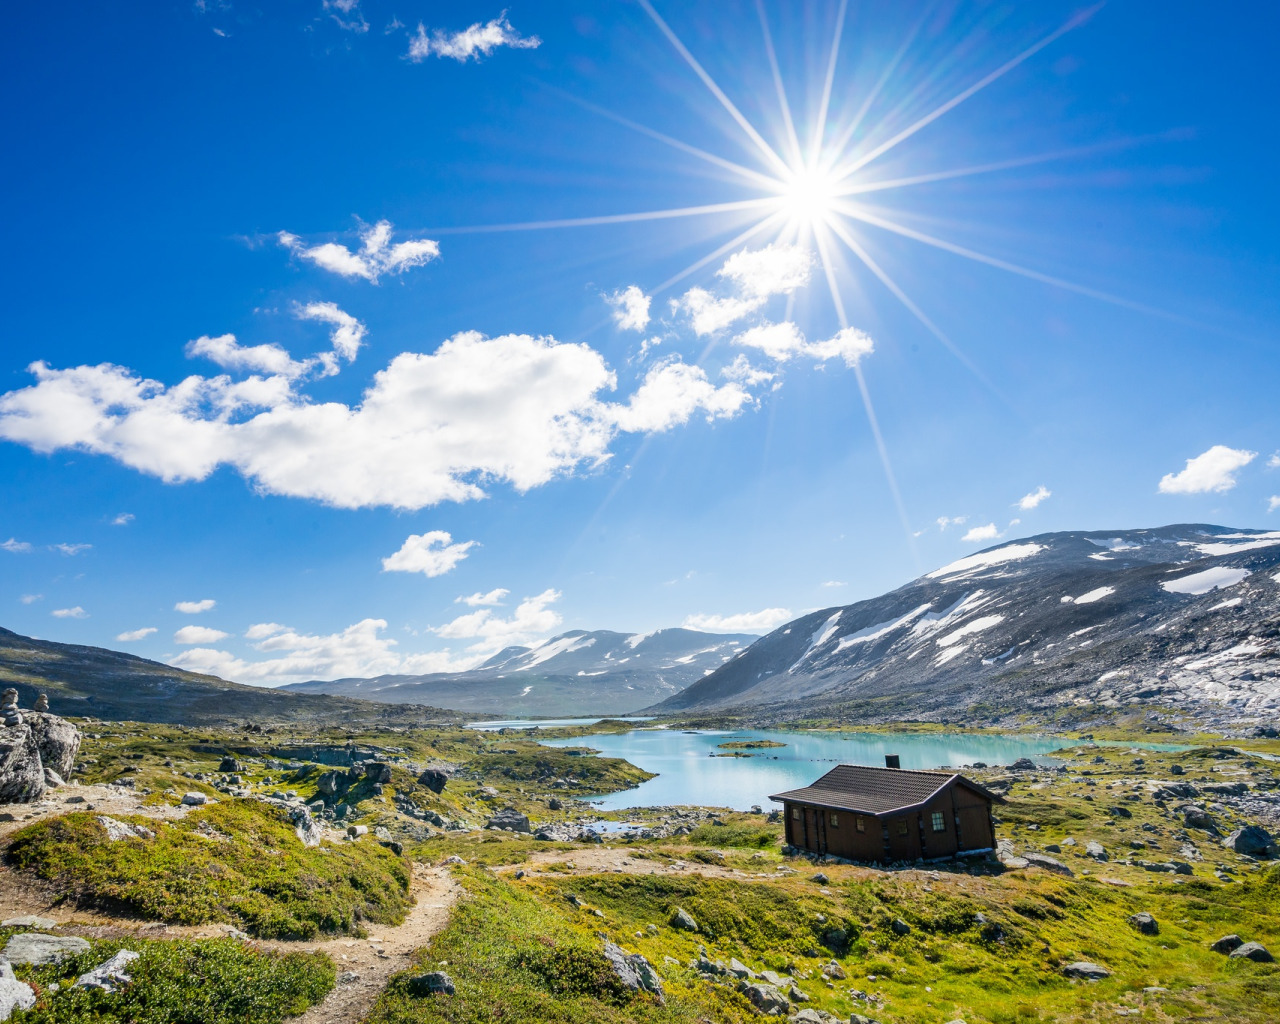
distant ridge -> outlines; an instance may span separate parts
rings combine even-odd
[[[574,630],[559,635],[535,647],[510,646],[468,672],[419,675],[397,675],[289,684],[281,689],[296,693],[324,693],[391,702],[422,702],[472,713],[489,713],[505,717],[603,715],[624,715],[677,693],[730,660],[758,638],[750,634],[714,634],[680,628],[669,628],[646,634]]]
[[[1190,523],[1152,529],[1049,533],[1010,542],[967,556],[877,598],[811,613],[778,628],[712,674],[648,709],[649,713],[741,714],[761,723],[823,717],[866,722],[911,719],[979,724],[1028,722],[1085,723],[1128,710],[1162,709],[1159,719],[1235,729],[1276,726],[1280,700],[1280,533]]]

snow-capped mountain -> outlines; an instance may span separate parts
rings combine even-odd
[[[348,696],[391,703],[429,703],[471,713],[490,713],[508,717],[530,716],[618,715],[630,713],[676,693],[716,669],[747,648],[758,637],[748,634],[711,634],[677,627],[646,634],[631,634],[608,631],[569,631],[534,647],[508,647],[473,670],[460,673],[417,675],[388,675],[367,679],[344,679],[293,684],[281,689]]]
[[[1097,712],[1137,705],[1163,708],[1206,724],[1273,725],[1280,708],[1280,534],[1197,524],[1142,530],[1052,533],[1006,543],[953,562],[881,597],[805,615],[764,637],[717,671],[656,706],[656,712],[741,711],[763,721],[822,715],[854,721],[916,719],[978,723],[1017,718],[1088,721]]]

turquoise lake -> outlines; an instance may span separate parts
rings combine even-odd
[[[631,790],[591,798],[594,805],[603,810],[675,805],[704,805],[746,810],[757,804],[766,810],[778,806],[768,800],[770,794],[807,785],[838,763],[884,766],[885,754],[898,753],[902,768],[927,769],[948,765],[958,767],[980,761],[990,765],[1006,765],[1023,756],[1042,764],[1058,763],[1046,754],[1080,742],[1061,737],[951,733],[926,735],[891,733],[784,731],[762,730],[685,732],[676,730],[638,729],[627,733],[596,735],[564,740],[542,740],[550,746],[588,746],[607,756],[622,758],[658,776]],[[771,740],[787,746],[750,752],[752,757],[711,757],[721,743],[733,740]],[[1179,749],[1174,745],[1141,744],[1162,749]]]

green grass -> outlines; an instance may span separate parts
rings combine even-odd
[[[36,986],[40,998],[33,1010],[16,1012],[8,1019],[15,1024],[273,1024],[300,1013],[323,998],[335,984],[335,966],[324,953],[300,952],[284,954],[262,951],[233,939],[156,941],[132,938],[127,941],[94,942],[91,950],[48,966],[19,965],[14,969],[20,979]],[[122,947],[141,954],[126,970],[133,983],[113,994],[71,987],[78,976],[101,965]],[[61,989],[49,991],[55,982]]]
[[[128,815],[120,819],[155,830],[155,838],[111,841],[93,813],[81,811],[35,824],[15,833],[6,853],[9,863],[49,881],[76,905],[128,912],[147,919],[187,924],[225,921],[264,938],[311,938],[323,933],[361,933],[364,922],[398,923],[409,907],[409,864],[367,837],[357,842],[308,848],[301,844],[283,811],[257,801],[231,800],[192,812],[182,819],[164,822]]]

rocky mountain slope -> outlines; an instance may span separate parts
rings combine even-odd
[[[1033,719],[1083,723],[1134,705],[1165,710],[1164,719],[1238,728],[1274,728],[1280,709],[1280,534],[1204,525],[1177,525],[1154,529],[1046,534],[999,545],[949,564],[881,597],[805,615],[766,636],[717,671],[650,709],[655,713],[736,711],[764,721],[826,716],[865,721],[908,719],[977,723]]]
[[[455,674],[386,675],[369,679],[345,679],[288,684],[283,691],[333,694],[395,703],[422,702],[469,712],[489,713],[509,717],[533,716],[618,715],[630,713],[673,695],[725,664],[758,638],[748,634],[712,634],[674,627],[647,634],[630,634],[607,631],[569,631],[535,647],[509,647],[475,669]]]
[[[106,649],[34,639],[0,628],[0,685],[18,689],[22,705],[30,708],[41,691],[49,696],[51,710],[59,715],[96,717],[101,719],[197,724],[292,722],[342,726],[408,724],[407,717],[418,723],[456,720],[453,713],[430,707],[392,711],[384,705],[350,698],[288,693],[229,682],[216,677],[191,673],[157,662]]]

